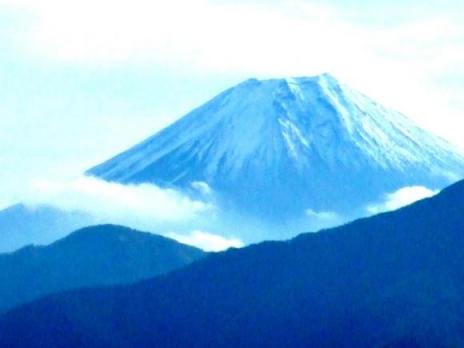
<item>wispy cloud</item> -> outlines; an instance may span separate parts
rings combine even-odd
[[[404,187],[392,193],[386,194],[383,201],[370,205],[366,208],[367,212],[371,214],[375,214],[387,211],[392,211],[413,203],[419,200],[430,197],[438,193],[438,190],[432,190],[426,187],[420,186],[411,186],[407,187]]]
[[[328,221],[333,220],[338,220],[340,217],[337,213],[329,211],[316,211],[311,209],[307,209],[305,212],[306,216],[318,220]]]
[[[51,206],[66,212],[82,212],[94,217],[97,222],[107,222],[120,224],[151,231],[177,240],[182,243],[195,246],[208,251],[220,251],[232,247],[241,247],[245,244],[238,238],[230,238],[215,234],[193,229],[208,226],[221,229],[220,224],[216,224],[215,216],[219,213],[219,209],[212,203],[206,200],[196,200],[178,191],[171,189],[164,189],[152,184],[129,185],[107,182],[93,177],[81,176],[72,180],[64,181],[37,179],[32,181],[28,192],[23,195],[23,202],[30,206]],[[205,183],[196,183],[193,188],[200,191],[202,197],[206,198],[211,195],[212,191]]]
[[[190,222],[200,219],[206,213],[213,214],[215,209],[213,205],[207,202],[192,199],[177,191],[170,189],[164,189],[152,184],[126,185],[108,182],[91,177],[82,176],[70,181],[33,180],[29,192],[22,198],[25,203],[38,205],[45,204],[67,211],[82,211],[98,217],[118,222],[131,221],[147,222],[153,225],[174,222]]]
[[[163,68],[214,74],[218,73],[239,76],[307,75],[329,71],[384,103],[395,107],[419,120],[426,126],[459,141],[461,137],[460,132],[433,116],[445,115],[457,123],[464,105],[457,104],[464,89],[462,82],[454,91],[439,84],[448,74],[464,73],[461,62],[464,58],[464,30],[457,12],[460,8],[458,2],[453,2],[435,11],[417,1],[418,10],[396,21],[385,18],[380,22],[368,19],[385,11],[385,17],[404,12],[403,6],[381,2],[372,11],[372,6],[355,10],[336,1],[327,2],[298,0],[290,2],[179,0],[164,2],[141,0],[126,1],[90,0],[71,2],[20,0],[0,0],[1,5],[25,11],[34,21],[10,38],[30,56],[76,65],[81,64],[107,68],[127,64],[158,66]]]
[[[327,50],[337,50],[342,48],[326,43],[336,39],[347,49],[349,44],[337,39],[336,29],[347,29],[337,22],[331,7],[298,0],[291,6],[276,3],[265,5],[255,2],[210,1],[200,0],[176,0],[165,2],[142,0],[125,1],[89,0],[70,2],[19,0],[0,0],[0,4],[6,4],[29,13],[36,20],[22,38],[27,48],[48,58],[72,62],[103,63],[107,64],[127,61],[175,63],[187,64],[190,68],[194,67],[211,70],[233,69],[234,71],[246,69],[251,73],[262,72],[258,62],[270,69],[286,67],[289,59],[301,66],[303,59],[287,53],[297,48],[302,51],[302,42],[312,41],[313,46],[323,46]],[[321,53],[308,47],[304,53],[312,52],[312,61],[320,63]],[[321,37],[319,29],[324,29],[325,35]],[[291,34],[295,40],[287,40]],[[261,48],[255,47],[258,41]]]
[[[232,247],[237,248],[243,247],[244,243],[240,239],[236,238],[229,238],[214,234],[202,231],[194,231],[188,234],[169,233],[165,236],[175,239],[181,243],[198,247],[206,251],[222,251],[228,249]]]

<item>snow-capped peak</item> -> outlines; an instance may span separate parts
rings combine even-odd
[[[285,211],[299,212],[311,209],[318,211],[349,210],[381,195],[407,185],[423,185],[433,188],[439,188],[464,175],[464,156],[444,140],[421,129],[398,112],[386,109],[362,94],[339,82],[328,73],[319,76],[264,80],[250,79],[224,92],[188,114],[174,124],[120,155],[92,169],[89,173],[106,179],[124,182],[149,182],[183,188],[196,181],[204,182],[239,209],[244,206],[250,210],[269,210],[276,214]]]

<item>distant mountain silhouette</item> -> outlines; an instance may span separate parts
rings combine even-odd
[[[211,255],[182,269],[160,277],[131,285],[73,291],[47,297],[6,314],[0,320],[0,345],[11,347],[323,347],[464,347],[464,182],[459,182],[434,197],[396,211],[356,221],[345,226],[317,233],[304,234],[288,242],[269,242]]]
[[[48,246],[29,246],[8,254],[0,254],[0,312],[51,293],[68,289],[83,287],[90,287],[128,283],[148,278],[174,270],[204,256],[204,252],[200,250],[154,234],[140,232],[123,227],[110,225],[103,225],[82,229],[73,233],[67,237]]]

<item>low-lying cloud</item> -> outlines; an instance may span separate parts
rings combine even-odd
[[[192,183],[193,197],[173,189],[167,189],[151,184],[126,185],[102,180],[94,177],[81,176],[70,180],[58,180],[38,179],[32,181],[23,197],[23,201],[27,206],[34,207],[47,206],[69,213],[84,213],[95,219],[95,223],[110,223],[124,225],[134,228],[153,232],[202,249],[206,251],[221,251],[233,247],[238,248],[244,246],[244,242],[228,233],[224,232],[219,217],[220,211],[212,201],[213,191],[206,183],[200,182]],[[222,231],[222,235],[210,233],[205,231],[216,229]]]
[[[383,212],[395,210],[400,208],[411,204],[419,200],[433,196],[439,192],[438,190],[433,190],[423,186],[408,186],[400,189],[394,192],[385,195],[383,201],[370,205],[366,208],[367,212],[371,214],[377,214]]]
[[[47,206],[55,208],[66,213],[84,213],[95,219],[95,223],[110,223],[124,225],[134,228],[144,230],[171,237],[183,243],[193,245],[208,251],[217,251],[226,249],[230,247],[240,247],[244,244],[238,239],[229,239],[213,234],[199,231],[205,229],[214,228],[217,224],[217,215],[219,211],[215,205],[204,196],[211,193],[211,189],[204,185],[196,185],[198,190],[202,191],[201,199],[195,199],[183,193],[173,189],[165,189],[152,184],[126,185],[108,182],[92,177],[82,176],[71,180],[63,181],[38,179],[32,181],[23,197],[23,202],[28,206]],[[199,229],[193,233],[191,229]],[[174,230],[178,233],[168,233]]]
[[[229,238],[214,234],[197,230],[185,235],[186,234],[170,233],[166,234],[166,236],[176,240],[181,243],[198,247],[206,251],[215,251],[213,252],[222,251],[228,249],[232,247],[237,248],[243,247],[244,243],[240,239],[236,238]]]
[[[135,216],[145,219],[151,219],[163,222],[176,221],[186,221],[195,219],[205,213],[214,211],[214,206],[209,203],[192,199],[173,189],[164,189],[152,184],[126,185],[108,182],[92,177],[83,176],[69,181],[34,180],[31,185],[32,192],[26,202],[34,204],[47,204],[68,211],[83,211],[104,217],[119,216]]]
[[[316,211],[312,209],[307,209],[305,212],[306,216],[318,220],[328,221],[331,220],[337,220],[341,217],[336,213],[331,211]]]
[[[83,176],[70,180],[59,181],[47,180],[34,180],[22,201],[29,206],[50,206],[66,212],[76,212],[85,213],[94,218],[97,223],[114,223],[152,232],[172,238],[182,243],[192,245],[208,251],[219,251],[234,247],[243,247],[244,241],[235,236],[255,236],[258,229],[237,218],[234,224],[230,224],[231,217],[216,206],[213,199],[214,193],[208,185],[200,182],[192,184],[193,195],[189,195],[173,189],[165,189],[152,184],[126,185],[108,182],[92,177]],[[385,195],[380,201],[366,207],[366,213],[374,214],[397,209],[421,199],[435,195],[438,191],[421,186],[409,186]],[[319,211],[307,209],[301,226],[290,230],[297,232],[310,229],[315,230],[336,225],[344,221],[342,216],[333,211]],[[218,231],[213,233],[205,231]]]

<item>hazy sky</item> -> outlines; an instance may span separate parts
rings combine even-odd
[[[374,1],[335,0],[321,1],[212,1],[190,0],[183,1],[27,0],[0,0],[0,184],[0,208],[20,199],[25,187],[33,180],[71,177],[142,139],[228,87],[250,77],[302,76],[328,72],[382,103],[401,111],[422,125],[463,146],[464,76],[464,48],[463,1],[390,0]]]

